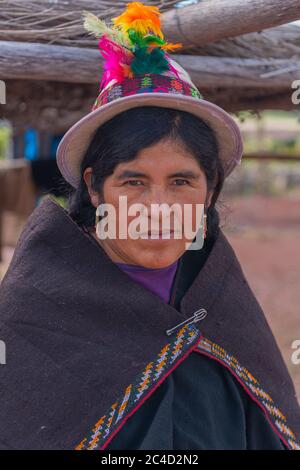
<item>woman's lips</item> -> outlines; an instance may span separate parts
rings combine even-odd
[[[169,230],[171,231],[161,232],[163,231],[155,232],[151,232],[141,234],[141,237],[145,239],[160,240],[160,239],[165,240],[172,239],[174,234],[177,233],[178,233],[178,231],[176,232],[173,230]]]

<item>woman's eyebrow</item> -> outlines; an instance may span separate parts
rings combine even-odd
[[[116,179],[120,180],[125,178],[136,177],[147,177],[147,175],[141,172],[134,171],[130,170],[125,170],[122,172],[117,176],[116,175]]]
[[[200,178],[201,174],[199,173],[197,173],[191,170],[185,170],[187,171],[182,171],[174,173],[168,176],[171,178],[176,177],[181,178],[198,179]]]
[[[191,170],[186,170],[184,171],[178,171],[167,176],[170,178],[176,178],[174,177],[180,178],[199,179],[202,175]],[[141,172],[130,170],[124,170],[117,176],[116,177],[117,180],[121,180],[127,178],[132,178],[143,177],[148,178],[147,174]]]

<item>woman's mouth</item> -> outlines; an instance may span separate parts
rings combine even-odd
[[[150,239],[154,240],[154,239],[158,240],[167,239],[173,239],[174,237],[175,231],[175,230],[170,229],[172,230],[164,231],[149,231],[143,234],[141,234],[141,237],[145,239]]]

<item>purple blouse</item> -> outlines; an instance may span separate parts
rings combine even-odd
[[[172,286],[178,263],[178,259],[174,263],[164,268],[158,268],[156,269],[148,268],[136,265],[121,263],[115,263],[133,279],[141,284],[146,288],[159,296],[164,301],[168,304],[170,296]]]

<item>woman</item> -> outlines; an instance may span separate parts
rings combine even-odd
[[[1,368],[2,402],[0,423],[2,448],[53,449],[299,449],[300,415],[293,384],[262,310],[249,286],[234,252],[220,227],[216,204],[225,179],[240,160],[242,150],[240,133],[234,121],[224,110],[202,99],[186,72],[172,60],[172,68],[157,73],[157,54],[163,50],[155,46],[155,74],[148,60],[145,74],[105,79],[92,112],[72,127],[61,141],[57,158],[63,177],[74,186],[67,211],[50,198],[45,198],[29,219],[18,242],[11,264],[1,285],[1,338],[7,346],[7,364]],[[130,205],[141,204],[147,209],[157,203],[176,204],[185,211],[185,203],[192,207],[191,221],[195,226],[199,204],[204,206],[207,224],[201,249],[190,249],[194,237],[189,236],[162,238],[100,237],[97,209],[103,202],[115,208],[117,230],[122,225],[124,213],[119,211],[121,195]],[[126,18],[157,18],[157,9],[133,1],[115,23],[124,26]],[[134,59],[143,58],[130,67],[131,72],[145,63],[140,42]],[[144,220],[150,221],[157,216],[146,212]],[[133,218],[130,213],[125,223],[128,230]],[[158,33],[154,22],[151,30]]]

